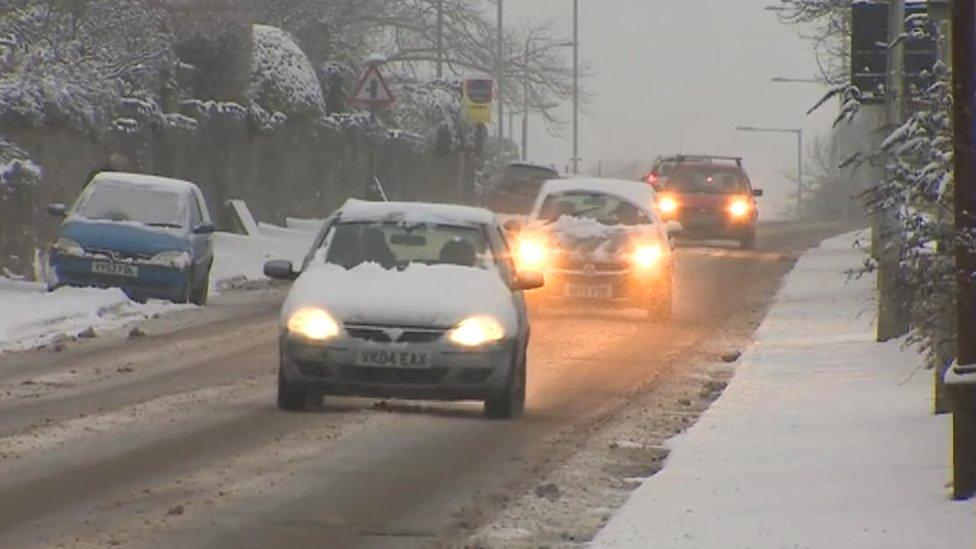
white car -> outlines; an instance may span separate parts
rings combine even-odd
[[[608,179],[575,178],[549,181],[543,187],[527,222],[510,224],[508,228],[516,232],[518,269],[542,273],[546,279],[546,289],[540,295],[549,298],[628,303],[647,311],[650,319],[666,320],[672,313],[674,266],[671,236],[681,231],[680,224],[663,222],[659,214],[655,192],[651,186],[638,182]]]
[[[482,400],[488,417],[507,418],[519,415],[524,409],[529,326],[522,292],[543,286],[539,274],[520,275],[515,270],[502,229],[491,212],[476,208],[418,203],[376,203],[351,200],[328,219],[299,272],[289,262],[273,261],[264,266],[268,277],[295,280],[281,312],[280,358],[278,406],[285,410],[301,409],[309,398],[330,395],[443,400]]]

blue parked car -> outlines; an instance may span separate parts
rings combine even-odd
[[[47,283],[51,290],[61,286],[118,287],[134,300],[165,299],[180,303],[206,304],[209,292],[209,276],[214,257],[212,235],[215,231],[203,195],[197,186],[189,182],[159,177],[116,172],[104,172],[95,176],[70,210],[60,203],[48,206],[49,213],[65,219],[50,253],[51,280]]]

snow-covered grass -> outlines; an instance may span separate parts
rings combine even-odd
[[[947,484],[951,478],[949,463],[950,418],[932,416],[931,373],[916,370],[922,357],[898,343],[874,343],[873,280],[869,277],[849,282],[843,272],[862,263],[864,255],[853,248],[854,234],[828,241],[802,258],[757,334],[756,344],[743,356],[733,384],[693,428],[669,442],[672,452],[663,471],[645,482],[593,542],[594,548],[642,547],[696,548],[863,547],[908,548],[933,547],[972,547],[976,539],[976,503],[950,502]]]
[[[0,351],[31,348],[49,343],[63,337],[72,337],[89,328],[112,329],[132,321],[162,313],[191,308],[191,306],[158,301],[141,304],[131,301],[119,289],[62,288],[48,293],[42,283],[16,281],[0,277]],[[263,280],[263,263],[269,259],[288,259],[299,264],[309,248],[317,230],[315,222],[305,220],[298,229],[260,224],[261,234],[250,236],[222,233],[215,234],[215,260],[211,274],[211,291],[213,295],[247,280]]]

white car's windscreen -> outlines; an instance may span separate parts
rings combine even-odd
[[[648,224],[652,221],[632,203],[617,196],[593,192],[580,192],[555,193],[546,197],[541,207],[539,217],[541,221],[552,222],[558,221],[562,217],[572,217],[596,221],[604,225],[613,226],[623,225],[628,226]]]
[[[159,188],[145,187],[118,182],[99,182],[92,185],[80,199],[73,212],[75,217],[99,221],[132,222],[157,227],[184,228],[188,221],[188,207],[186,197],[178,193]]]
[[[350,269],[365,263],[375,263],[388,270],[408,268],[411,264],[434,265],[451,265],[481,269],[491,269],[494,265],[494,258],[484,231],[478,228],[427,224],[414,225],[380,222],[350,222],[339,223],[332,227],[324,242],[324,262]]]

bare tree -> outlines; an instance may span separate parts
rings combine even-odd
[[[821,73],[820,77],[829,84],[838,85],[849,81],[849,67],[851,20],[851,7],[854,0],[779,0],[775,7],[782,22],[801,26],[801,36],[813,42],[817,61]]]

